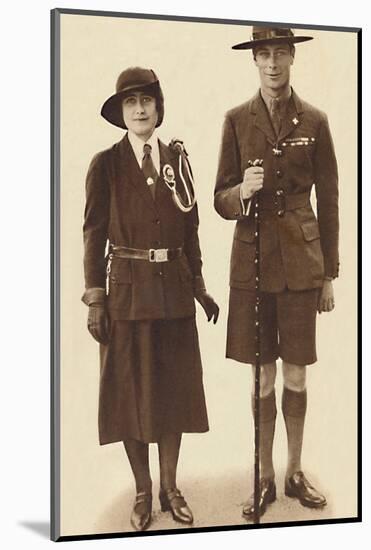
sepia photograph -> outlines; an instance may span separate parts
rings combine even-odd
[[[359,149],[360,29],[269,22],[52,9],[52,195],[53,241],[52,488],[52,540],[181,533],[212,530],[269,528],[360,521],[359,365],[357,339]]]

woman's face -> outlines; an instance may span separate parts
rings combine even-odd
[[[147,93],[142,91],[134,91],[124,98],[122,105],[124,122],[128,129],[134,133],[145,142],[151,136],[156,126],[158,119],[158,114],[156,106],[156,99]]]

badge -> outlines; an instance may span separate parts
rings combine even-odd
[[[167,164],[163,166],[163,176],[167,184],[174,185],[175,183],[175,174],[173,169],[171,165]]]

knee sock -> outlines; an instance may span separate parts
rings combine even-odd
[[[272,452],[275,427],[275,423],[277,411],[276,406],[275,390],[273,389],[271,393],[265,397],[261,397],[259,410],[260,414],[260,478],[274,479],[275,474],[273,464]],[[252,396],[252,403],[253,415],[254,413],[254,396]]]
[[[301,457],[303,436],[305,417],[307,405],[307,394],[306,389],[302,391],[297,392],[284,387],[282,397],[282,410],[286,426],[288,445],[288,459],[286,477],[290,477],[297,471],[301,470]]]

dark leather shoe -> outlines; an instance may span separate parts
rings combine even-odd
[[[176,489],[161,489],[159,495],[161,506],[161,511],[170,511],[172,514],[174,520],[183,523],[188,524],[192,524],[194,520],[192,512],[188,506],[186,502],[179,489],[175,488]]]
[[[147,529],[151,522],[152,516],[152,495],[144,492],[139,492],[136,496],[130,520],[132,525],[136,531],[141,531]]]
[[[262,478],[260,481],[260,499],[259,503],[260,509],[260,517],[264,514],[268,505],[276,500],[276,486],[274,480]],[[251,519],[254,514],[254,492],[250,498],[247,504],[243,507],[242,516],[247,519]]]
[[[327,504],[326,498],[317,491],[308,481],[302,471],[299,471],[294,473],[291,477],[287,478],[285,482],[285,495],[293,498],[297,498],[303,506],[306,506],[312,508],[321,508]]]

